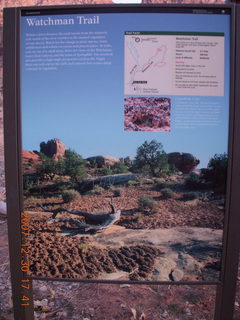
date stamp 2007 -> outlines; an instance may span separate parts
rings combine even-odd
[[[31,289],[31,283],[29,279],[27,279],[27,276],[29,272],[30,263],[28,257],[29,252],[30,254],[30,245],[29,241],[30,231],[30,217],[28,213],[22,212],[21,213],[21,233],[22,237],[21,250],[21,265],[20,267],[22,272],[25,274],[26,278],[21,280],[21,286],[24,290],[23,289],[24,293],[20,298],[21,304],[21,306],[25,306],[25,307],[30,305],[30,300],[29,295],[26,295],[25,292]]]

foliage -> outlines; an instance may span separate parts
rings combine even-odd
[[[139,198],[138,203],[139,207],[141,210],[145,210],[148,209],[152,210],[156,209],[156,204],[152,197],[151,196],[143,195]]]
[[[91,168],[98,168],[98,164],[96,159],[89,159],[88,161],[90,165]]]
[[[55,171],[56,175],[61,176],[65,175],[66,174],[67,176],[66,171],[65,166],[66,168],[65,160],[60,157],[56,162],[55,160]]]
[[[35,186],[39,185],[39,177],[36,175],[23,175],[23,190],[27,191],[28,190]]]
[[[147,173],[145,174],[150,174],[153,176],[160,176],[163,174],[168,172],[169,168],[168,160],[168,156],[167,155],[163,149],[163,145],[154,140],[150,141],[151,142],[145,141],[139,148],[138,146],[137,152],[134,163],[134,169],[138,172]]]
[[[113,190],[113,193],[114,197],[118,197],[121,196],[122,192],[122,189],[117,189]]]
[[[129,180],[127,183],[128,186],[136,186],[140,184],[140,182],[136,180]]]
[[[85,193],[88,195],[100,195],[105,189],[102,187],[98,185],[95,185],[92,190],[91,190]]]
[[[68,202],[70,202],[78,198],[79,197],[80,197],[79,191],[78,193],[76,190],[69,190],[67,191],[66,191],[62,193],[62,197],[63,201],[67,203]]]
[[[45,157],[42,159],[42,163],[37,165],[36,167],[36,171],[39,176],[40,176],[43,180],[46,176],[50,178],[50,180],[54,180],[53,179],[57,173],[56,165],[56,161],[51,158],[47,157]]]
[[[46,176],[53,180],[57,176],[69,176],[72,182],[80,182],[86,177],[87,173],[86,168],[86,163],[84,159],[74,151],[70,149],[65,151],[64,158],[60,158],[56,160],[53,159],[41,154],[41,158],[42,162],[41,164],[37,165],[36,170],[38,175],[44,180]]]
[[[119,161],[120,162],[116,162],[113,166],[112,169],[114,174],[118,174],[125,173],[128,171],[128,168],[123,162]]]
[[[85,243],[81,244],[81,249],[83,254],[86,254],[89,248],[89,244]]]
[[[153,185],[154,184],[154,180],[147,178],[143,178],[140,180],[140,184],[143,185]]]
[[[142,218],[143,216],[144,215],[140,212],[136,212],[134,215],[134,217],[138,220]]]
[[[64,174],[70,176],[71,180],[75,182],[79,182],[83,181],[86,177],[87,173],[86,168],[86,161],[79,155],[74,151],[70,149],[68,149],[65,151],[64,160]]]
[[[173,198],[174,196],[174,192],[169,188],[163,188],[161,191],[163,197],[167,199],[168,198]]]
[[[132,161],[130,157],[127,157],[123,159],[124,163],[124,164],[127,168],[131,168],[132,164]]]
[[[113,173],[113,172],[109,167],[105,166],[104,166],[100,169],[100,173],[106,176],[108,175],[112,175]]]
[[[226,181],[227,173],[228,157],[226,153],[222,153],[224,154],[215,154],[210,160],[208,164],[208,168],[204,170],[203,171],[203,178],[208,182],[212,183],[213,187],[221,188],[224,192]]]

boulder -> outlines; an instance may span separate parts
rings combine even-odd
[[[199,160],[191,154],[190,153],[186,153],[174,152],[168,154],[168,162],[173,165],[180,171],[185,174],[188,174],[194,171],[199,163],[200,163],[200,160]]]
[[[183,271],[179,269],[176,268],[175,271],[174,269],[170,275],[170,280],[172,277],[172,281],[181,281],[183,279],[184,275]]]
[[[42,142],[40,144],[40,152],[44,154],[48,157],[55,159],[55,160],[59,158],[64,156],[66,148],[64,144],[62,143],[60,139],[55,138],[48,141],[46,142],[48,143]]]
[[[101,156],[95,156],[85,159],[91,163],[96,163],[96,165],[100,168],[105,167],[103,166],[112,167],[115,163],[121,161],[117,158],[116,158],[109,156],[99,155]]]

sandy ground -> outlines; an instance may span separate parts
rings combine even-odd
[[[98,284],[83,284],[77,283],[55,282],[33,281],[34,293],[35,319],[64,320],[133,320],[213,320],[215,293],[215,286],[168,286],[128,285]],[[0,245],[1,249],[0,262],[0,287],[1,291],[0,310],[0,320],[7,320],[13,319],[11,300],[7,242],[7,227],[6,222],[0,223]],[[235,307],[235,320],[240,320],[240,287],[239,285]]]

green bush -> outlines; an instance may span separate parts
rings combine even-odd
[[[38,186],[40,181],[39,177],[36,175],[23,175],[23,189],[24,191],[28,191],[29,190],[35,186]]]
[[[140,184],[140,182],[135,180],[129,180],[127,183],[128,186],[136,186]]]
[[[118,162],[117,162],[113,165],[112,169],[114,174],[117,174],[126,173],[128,170],[127,166],[122,162],[120,161]]]
[[[91,190],[85,193],[88,195],[100,195],[105,189],[102,187],[98,185],[95,185],[92,190]]]
[[[86,254],[89,248],[89,244],[85,243],[81,244],[81,249],[83,254]]]
[[[137,149],[137,153],[135,158],[133,167],[134,171],[152,175],[153,176],[158,177],[160,176],[169,170],[168,157],[164,150],[163,149],[163,145],[155,140],[151,140],[150,142],[146,141]]]
[[[192,200],[199,199],[200,195],[198,192],[189,192],[184,194],[184,199],[187,200]]]
[[[79,155],[74,151],[69,149],[66,150],[63,158],[58,158],[57,160],[41,155],[42,163],[37,165],[36,168],[37,174],[44,180],[46,176],[52,180],[57,176],[69,176],[72,182],[80,182],[84,180],[87,176],[86,165],[86,161]]]
[[[142,178],[140,182],[141,184],[152,185],[154,184],[154,180],[152,179],[146,178]]]
[[[108,175],[112,175],[113,173],[113,172],[109,167],[105,166],[104,166],[100,169],[100,173],[107,176]]]
[[[117,189],[113,190],[113,193],[114,197],[118,197],[121,196],[122,192],[122,189]]]
[[[173,198],[174,196],[174,192],[169,188],[163,188],[161,191],[163,197],[167,199],[168,198]]]
[[[87,174],[86,165],[86,161],[76,152],[70,149],[65,150],[64,159],[64,164],[63,162],[64,170],[64,175],[65,175],[69,176],[72,182],[81,182],[86,178]]]
[[[53,179],[57,173],[56,165],[56,161],[50,158],[46,157],[42,160],[42,163],[37,165],[36,167],[36,171],[39,176],[43,179],[46,177],[47,177],[51,180],[53,180]]]
[[[142,218],[143,216],[144,215],[140,212],[136,212],[134,215],[134,217],[138,220]]]
[[[150,209],[151,210],[155,210],[156,208],[156,204],[154,200],[151,196],[144,195],[140,197],[138,201],[139,208],[142,210]]]
[[[67,190],[69,191],[64,191],[66,192],[62,193],[62,197],[63,201],[67,203],[72,201],[78,198],[79,197],[80,197],[79,191],[78,193],[76,190]]]

